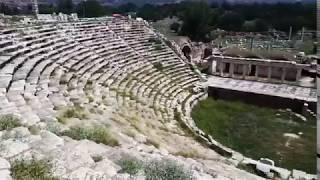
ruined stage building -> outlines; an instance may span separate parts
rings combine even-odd
[[[295,61],[275,60],[262,59],[246,58],[230,57],[224,56],[212,56],[209,61],[210,65],[209,69],[209,73],[217,76],[235,78],[239,79],[254,80],[272,82],[276,82],[297,85],[311,87],[315,87],[315,78],[316,74],[314,73],[316,68],[309,64],[301,64]]]

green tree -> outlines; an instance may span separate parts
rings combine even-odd
[[[137,15],[138,17],[142,17],[143,19],[155,21],[160,20],[161,18],[160,14],[162,10],[160,11],[156,6],[149,4],[147,4],[140,8],[140,9]]]
[[[55,12],[56,12],[56,7],[51,4],[49,5],[48,5],[43,4],[39,5],[39,13],[42,14],[51,14]]]
[[[218,23],[218,27],[225,30],[230,31],[240,31],[242,26],[244,22],[244,18],[239,13],[231,11],[227,11],[224,15],[219,18]]]
[[[111,13],[111,11],[107,10],[107,8],[102,6],[97,0],[88,0],[88,1],[78,4],[77,8],[77,12],[80,17],[98,17],[106,15],[110,15]]]
[[[211,9],[209,5],[202,1],[200,2],[186,2],[188,3],[186,7],[187,7],[183,14],[182,13],[182,18],[181,18],[183,22],[180,33],[181,33],[181,35],[189,36],[192,40],[197,40],[195,41],[202,40],[206,40],[206,36],[210,31],[209,22],[210,24],[210,13]]]
[[[2,3],[0,3],[0,13],[1,13],[9,15],[16,15],[21,13],[19,9],[17,7],[13,8],[9,8],[6,4]]]
[[[74,11],[74,6],[72,0],[59,0],[57,4],[57,11],[60,12],[67,14],[73,13]]]
[[[137,7],[134,3],[125,3],[127,4],[120,5],[116,10],[116,12],[120,13],[124,13],[133,12],[137,11],[138,8]]]
[[[174,31],[175,32],[179,32],[180,26],[180,24],[176,22],[175,22],[170,25],[170,29]]]
[[[255,22],[255,31],[258,32],[267,31],[268,29],[268,25],[264,20],[260,19],[256,19]]]

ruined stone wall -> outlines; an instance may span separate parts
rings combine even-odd
[[[233,57],[219,56],[211,56],[210,60],[210,74],[224,77],[228,77],[246,79],[252,79],[257,80],[261,79],[274,80],[278,80],[282,82],[289,81],[295,82],[301,80],[301,73],[303,69],[311,68],[309,64],[300,64],[293,61],[275,60],[264,59],[244,58]]]

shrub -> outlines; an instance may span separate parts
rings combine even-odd
[[[178,32],[180,28],[180,24],[176,22],[175,22],[170,25],[170,29],[174,31],[174,32]]]
[[[154,46],[155,50],[159,51],[163,49],[161,45],[162,44],[157,44]]]
[[[161,62],[157,62],[152,65],[158,70],[161,71],[163,70],[163,66]]]
[[[123,173],[127,173],[131,175],[130,176],[136,175],[139,171],[143,169],[143,162],[134,157],[128,156],[130,155],[126,155],[122,157],[116,162],[121,168],[121,172]]]
[[[192,151],[180,151],[175,153],[176,156],[181,156],[187,158],[200,158],[200,156],[198,152],[194,150],[190,150]]]
[[[119,144],[118,140],[113,137],[108,131],[105,127],[96,126],[94,127],[85,127],[87,128],[81,127],[71,127],[70,130],[65,131],[61,133],[61,135],[68,136],[72,138],[77,140],[86,139],[91,140],[97,143],[101,143],[112,146],[119,146]]]
[[[57,117],[58,122],[63,123],[61,124],[66,124],[67,122],[67,118],[61,117]]]
[[[68,83],[69,82],[65,79],[61,79],[60,82],[61,85],[64,85]]]
[[[160,39],[156,38],[150,38],[148,41],[148,42],[157,44],[161,44],[162,43]]]
[[[236,57],[249,58],[262,58],[259,54],[249,50],[236,48],[231,48],[227,49],[222,53],[226,56]]]
[[[92,158],[94,161],[95,162],[99,162],[103,160],[103,157],[99,155],[95,155],[97,156],[92,156]]]
[[[11,176],[16,180],[58,180],[58,178],[53,176],[51,171],[52,165],[46,160],[38,160],[32,159],[27,161],[25,160],[16,160],[12,163],[11,164]]]
[[[136,135],[135,132],[129,129],[127,129],[124,133],[130,137],[135,138]]]
[[[0,131],[6,130],[10,130],[16,127],[22,126],[21,125],[20,120],[16,117],[13,115],[7,114],[9,115],[6,115],[0,116]]]
[[[28,128],[28,129],[32,135],[38,135],[40,132],[40,130],[38,126],[34,125],[33,125]]]
[[[192,179],[191,174],[191,172],[187,171],[183,168],[183,166],[178,165],[174,162],[170,160],[154,160],[152,161],[151,161],[145,165],[144,172],[145,175],[147,180],[157,180],[161,179],[170,180],[190,180]]]
[[[49,123],[48,122],[47,127],[46,129],[51,132],[58,135],[59,134],[60,134],[62,130],[61,129],[59,125],[59,123]]]
[[[83,108],[79,106],[74,106],[76,107],[69,107],[62,112],[60,116],[57,117],[58,121],[61,123],[65,124],[69,118],[76,118],[83,119],[87,117],[87,114],[85,113]]]
[[[157,148],[161,147],[159,146],[161,145],[157,142],[151,139],[147,138],[146,142],[144,143],[147,145],[152,145]]]
[[[88,80],[87,83],[87,85],[92,85],[94,83],[90,80]]]
[[[90,103],[94,102],[94,98],[91,96],[88,97],[89,103]]]

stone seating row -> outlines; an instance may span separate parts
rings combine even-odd
[[[114,94],[118,105],[132,105],[136,108],[148,107],[149,111],[167,120],[172,119],[173,115],[171,108],[180,103],[189,95],[188,89],[193,87],[193,83],[199,81],[186,66],[182,64],[178,57],[162,44],[165,48],[158,52],[149,48],[148,39],[155,36],[142,29],[136,29],[129,33],[131,40],[127,40],[117,33],[117,25],[109,26],[100,22],[83,22],[81,23],[65,23],[61,25],[49,25],[44,27],[26,28],[25,32],[15,36],[19,37],[16,42],[4,44],[2,48],[7,48],[1,56],[2,60],[0,78],[6,82],[0,84],[0,88],[4,88],[1,98],[4,98],[0,113],[9,108],[10,112],[14,112],[27,117],[28,121],[33,117],[33,122],[45,119],[54,119],[56,106],[61,106],[73,104],[73,100],[78,98],[79,102],[88,103],[88,95],[99,94],[98,91]],[[164,71],[157,69],[153,64],[159,62],[163,64]],[[140,42],[138,34],[145,33],[147,38]],[[89,89],[91,85],[100,89]],[[133,28],[142,28],[141,24]],[[150,53],[149,57],[143,54]],[[42,104],[46,108],[40,108]],[[102,101],[102,96],[98,97]]]

